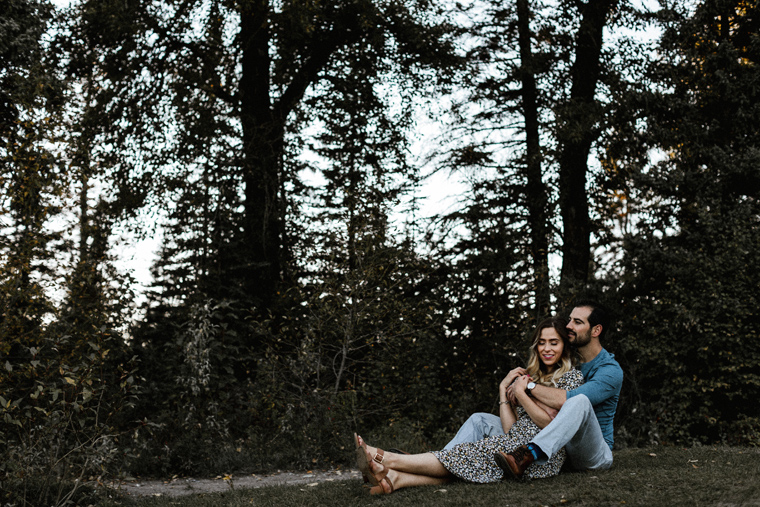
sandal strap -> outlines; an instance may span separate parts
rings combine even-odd
[[[376,463],[382,464],[384,459],[384,452],[383,450],[378,448],[376,453],[374,457],[373,456],[373,461],[378,462]]]
[[[383,480],[386,480],[388,484],[390,487],[390,493],[393,493],[395,489],[393,484],[390,478],[386,476]],[[382,482],[381,485],[382,487]]]

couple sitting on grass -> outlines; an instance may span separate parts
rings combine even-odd
[[[472,415],[449,444],[441,451],[418,454],[384,451],[366,444],[361,437],[355,434],[357,464],[366,481],[372,485],[370,494],[387,494],[404,487],[443,484],[456,478],[475,483],[498,482],[506,476],[532,478],[545,478],[558,474],[567,457],[575,469],[608,469],[612,464],[613,422],[623,378],[622,370],[615,359],[601,346],[600,339],[610,326],[607,311],[600,305],[591,301],[578,301],[571,313],[569,320],[557,317],[541,321],[534,333],[527,367],[512,369],[500,384],[499,416],[482,413]],[[577,350],[581,362],[578,370],[573,366],[571,347]]]

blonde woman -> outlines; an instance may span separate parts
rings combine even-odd
[[[442,484],[457,478],[474,483],[496,482],[503,479],[504,474],[493,457],[498,452],[508,453],[529,442],[553,417],[552,411],[532,398],[529,393],[534,382],[566,390],[575,389],[583,383],[582,374],[573,367],[565,320],[556,317],[542,321],[534,332],[527,368],[513,368],[500,385],[500,421],[505,433],[474,442],[465,442],[448,449],[427,453],[410,455],[388,452],[367,445],[359,436],[355,435],[357,450],[357,463],[365,478],[372,486],[370,494],[387,494],[404,487]],[[528,478],[544,478],[558,474],[567,456],[563,450],[553,455],[544,465],[532,464],[523,475]]]

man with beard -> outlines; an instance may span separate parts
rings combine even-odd
[[[603,348],[600,341],[610,326],[610,320],[606,309],[596,302],[584,300],[576,303],[567,326],[571,343],[577,349],[582,362],[579,366],[586,382],[577,389],[568,391],[535,384],[526,375],[519,378],[508,388],[513,391],[519,389],[527,390],[530,395],[540,402],[559,411],[554,419],[534,437],[532,441],[510,453],[499,452],[495,456],[496,462],[505,472],[519,478],[532,462],[543,463],[564,446],[571,464],[577,469],[607,469],[612,465],[613,423],[623,379],[623,372],[613,355]],[[509,390],[510,399],[515,399]]]

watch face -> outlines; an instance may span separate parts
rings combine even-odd
[[[531,390],[534,388],[535,388],[536,384],[534,382],[530,382],[529,384],[528,382],[527,388]]]

